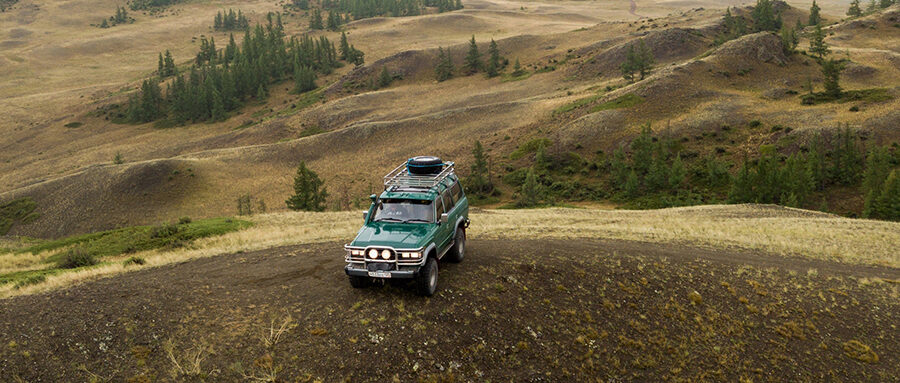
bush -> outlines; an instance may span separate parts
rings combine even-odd
[[[67,251],[59,260],[57,264],[57,268],[70,269],[89,266],[97,264],[97,261],[92,254],[83,249],[77,247]]]
[[[151,231],[151,238],[165,238],[173,236],[178,233],[178,227],[170,224],[165,223],[154,227]]]
[[[124,267],[125,266],[134,265],[144,265],[146,262],[144,258],[138,257],[131,257],[127,259],[123,262]]]
[[[192,219],[189,217],[181,217],[179,220],[179,224],[181,225],[188,224],[192,223]]]

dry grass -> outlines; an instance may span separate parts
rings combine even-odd
[[[850,263],[900,267],[900,223],[852,219],[794,209],[752,205],[710,206],[643,211],[625,211],[559,208],[528,210],[478,210],[472,212],[469,236],[473,239],[523,238],[606,239],[632,240],[727,249],[737,248]],[[358,212],[331,212],[317,213],[301,212],[259,215],[249,219],[256,224],[251,228],[217,237],[198,240],[188,248],[132,254],[146,260],[146,264],[125,266],[121,262],[49,276],[44,282],[15,289],[12,285],[0,286],[0,298],[53,290],[100,277],[222,254],[260,250],[281,246],[332,241],[351,241],[362,222]],[[13,255],[3,254],[0,259],[14,259]]]

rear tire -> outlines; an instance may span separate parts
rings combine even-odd
[[[416,278],[417,293],[422,296],[426,296],[428,297],[433,296],[437,288],[438,274],[438,265],[436,261],[433,257],[429,257]]]
[[[466,234],[464,229],[460,227],[456,231],[453,248],[449,251],[447,259],[450,262],[455,263],[459,263],[463,261],[465,255],[466,241]]]
[[[352,287],[355,288],[364,288],[369,286],[370,284],[370,279],[366,277],[356,276],[349,276],[349,280]]]

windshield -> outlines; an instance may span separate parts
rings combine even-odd
[[[374,221],[379,222],[427,223],[434,223],[434,216],[432,202],[427,200],[386,199],[380,201],[376,208],[374,217]]]

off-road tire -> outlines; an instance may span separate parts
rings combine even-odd
[[[349,276],[349,280],[352,287],[355,288],[363,288],[368,287],[371,283],[370,279],[368,277],[356,276]]]
[[[453,263],[459,263],[463,261],[465,255],[466,243],[466,234],[464,229],[460,227],[456,228],[456,233],[454,237],[454,244],[450,251],[448,252],[446,260]]]
[[[426,262],[422,267],[416,278],[416,283],[417,293],[422,296],[430,297],[434,294],[437,288],[438,278],[438,265],[434,257],[429,257]]]

